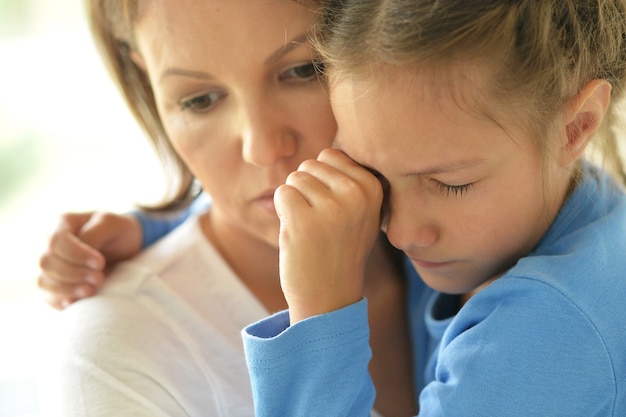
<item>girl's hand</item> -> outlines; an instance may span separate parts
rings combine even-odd
[[[131,215],[121,215],[109,213],[90,213],[68,213],[64,214],[50,239],[48,249],[40,258],[41,273],[38,278],[38,286],[45,292],[48,303],[59,310],[79,299],[93,295],[104,281],[106,270],[116,262],[132,257],[140,251],[142,235],[141,227],[137,219]]]
[[[379,233],[380,211],[383,198],[382,186],[376,177],[338,150],[326,148],[316,159],[303,162],[297,171],[289,175],[285,184],[277,189],[274,198],[276,209],[281,223],[279,243],[280,249],[280,269],[281,285],[290,309],[290,319],[292,324],[305,318],[335,310],[359,301],[363,295],[363,279],[366,259]]]

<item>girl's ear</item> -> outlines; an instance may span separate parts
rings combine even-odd
[[[567,106],[565,110],[565,130],[567,142],[563,143],[562,162],[566,165],[576,161],[580,158],[602,122],[610,102],[611,86],[609,82],[605,80],[596,79],[589,82],[580,89],[578,93]]]
[[[132,61],[145,72],[146,72],[146,68],[145,63],[141,55],[134,49],[130,49],[129,55]]]

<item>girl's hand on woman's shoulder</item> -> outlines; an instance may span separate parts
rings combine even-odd
[[[108,269],[120,260],[127,259],[138,253],[141,248],[142,231],[138,221],[132,214],[123,215],[99,212],[89,212],[85,213],[64,213],[51,237],[47,248],[40,258],[40,274],[37,280],[38,285],[44,293],[48,303],[59,310],[79,299],[91,296],[101,287]]]

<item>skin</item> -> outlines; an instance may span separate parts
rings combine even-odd
[[[280,226],[273,203],[274,191],[303,160],[314,158],[331,143],[336,131],[336,125],[328,99],[328,93],[313,71],[314,50],[305,42],[305,32],[315,17],[314,13],[291,1],[254,2],[225,0],[199,3],[192,0],[182,2],[162,2],[157,6],[148,5],[136,29],[138,51],[136,58],[146,70],[152,83],[160,116],[173,146],[213,200],[212,208],[201,220],[203,231],[240,278],[271,312],[288,307],[279,283],[277,238]],[[410,371],[409,345],[404,314],[403,285],[379,246],[371,254],[367,293],[374,300],[370,312],[373,318],[372,345],[375,357],[371,368],[381,395],[375,406],[387,416],[413,415],[415,408]]]
[[[349,305],[360,298],[361,280],[358,274],[349,275],[363,262],[366,242],[372,241],[376,227],[380,224],[393,245],[404,251],[427,284],[440,291],[469,295],[501,275],[537,244],[552,222],[571,187],[576,164],[603,118],[610,99],[610,85],[605,80],[590,81],[556,117],[551,138],[543,138],[547,148],[542,152],[519,120],[502,118],[498,123],[473,110],[476,103],[488,103],[489,80],[480,76],[490,72],[468,65],[451,72],[464,82],[448,83],[435,75],[438,71],[421,71],[416,68],[383,68],[389,76],[372,78],[344,76],[330,79],[332,105],[339,127],[335,144],[340,150],[325,150],[316,161],[306,161],[276,194],[276,206],[284,226],[281,230],[281,277],[293,322]],[[330,241],[354,242],[342,252],[355,254],[339,258],[327,253]],[[383,185],[386,197],[382,219],[378,215]],[[333,294],[316,295],[325,287],[336,288]],[[321,259],[337,259],[334,265],[322,264]],[[375,172],[380,182],[372,181]]]
[[[143,2],[135,31],[137,50],[130,55],[147,73],[152,85],[159,114],[173,147],[212,199],[211,210],[200,218],[203,232],[242,281],[271,312],[288,307],[280,287],[278,238],[280,225],[274,205],[274,192],[303,161],[314,158],[331,144],[336,132],[336,126],[325,85],[317,78],[312,64],[316,54],[306,41],[305,33],[315,17],[315,12],[293,1],[214,0],[210,1],[179,0]],[[360,266],[359,272],[366,283],[364,292],[370,299],[372,360],[370,370],[379,393],[375,407],[387,417],[415,415],[417,402],[413,396],[410,347],[408,335],[403,277],[375,236],[366,244],[367,270]]]
[[[212,210],[201,219],[204,232],[239,276],[272,312],[285,307],[278,280],[276,240],[279,224],[273,206],[273,192],[304,159],[313,158],[330,143],[336,128],[325,90],[317,79],[311,64],[315,54],[303,37],[313,18],[313,14],[290,2],[257,2],[243,7],[240,1],[189,2],[146,3],[143,17],[137,25],[136,36],[139,52],[136,58],[146,70],[154,89],[158,110],[173,146],[213,200]]]
[[[50,239],[48,248],[40,259],[40,274],[37,280],[38,286],[43,290],[47,302],[55,308],[62,309],[78,299],[93,295],[104,282],[106,271],[117,262],[127,259],[138,253],[141,248],[142,233],[140,224],[134,216],[100,212],[87,212],[85,213],[66,213],[62,215]]]
[[[402,288],[396,276],[389,279],[389,262],[376,243],[384,185],[387,197],[382,224],[391,241],[413,259],[414,265],[431,286],[450,292],[469,293],[489,283],[533,247],[549,225],[569,188],[571,171],[605,112],[610,90],[606,81],[587,86],[562,114],[550,164],[542,167],[540,155],[517,125],[508,126],[506,131],[459,106],[431,80],[411,73],[390,71],[390,77],[371,80],[346,77],[333,83],[333,105],[340,127],[335,145],[351,157],[337,150],[325,150],[300,165],[273,197],[280,220],[280,278],[293,322],[348,305],[367,295],[370,301],[371,344],[375,356],[369,368],[378,390],[376,407],[387,415],[414,415],[411,381]],[[174,146],[214,199],[213,210],[201,220],[205,233],[248,286],[270,310],[285,306],[276,283],[278,221],[272,214],[271,191],[303,160],[314,156],[329,144],[334,134],[334,119],[316,102],[327,93],[319,85],[296,76],[293,85],[280,76],[311,60],[309,46],[298,46],[269,64],[265,62],[290,39],[297,39],[310,20],[292,6],[231,1],[192,3],[204,9],[184,16],[191,4],[161,2],[147,9],[138,29],[139,50],[134,56],[151,77],[164,123]],[[473,97],[485,81],[477,77],[459,97]],[[237,55],[225,46],[237,39]],[[190,49],[177,48],[174,38]],[[543,181],[542,172],[549,172],[549,181]]]
[[[389,192],[388,212],[383,221],[383,228],[392,244],[405,252],[428,285],[442,292],[459,294],[470,291],[502,273],[536,245],[549,226],[561,203],[567,183],[567,172],[551,166],[558,174],[547,179],[547,188],[556,192],[545,193],[541,154],[520,128],[512,127],[506,131],[490,120],[460,108],[449,94],[439,93],[442,87],[425,72],[414,76],[404,73],[372,86],[356,82],[340,83],[334,91],[334,105],[343,125],[336,142],[357,161],[377,171],[388,182]],[[464,97],[477,96],[472,83],[467,83],[458,94]],[[392,104],[381,110],[374,101],[373,97]],[[359,100],[354,108],[348,104],[350,100]],[[390,121],[382,125],[380,120]]]

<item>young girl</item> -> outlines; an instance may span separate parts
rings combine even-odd
[[[118,265],[98,295],[73,304],[61,313],[61,329],[55,329],[54,340],[59,345],[49,362],[53,367],[41,388],[45,395],[41,404],[46,415],[252,416],[253,404],[240,336],[242,326],[286,307],[278,277],[278,244],[279,222],[273,205],[273,192],[299,164],[329,146],[337,130],[325,88],[315,72],[316,53],[307,40],[308,30],[316,15],[316,9],[291,1],[210,0],[144,1],[88,0],[89,17],[104,58],[136,116],[163,156],[175,166],[173,201],[181,201],[191,194],[194,177],[211,198],[211,208],[190,218],[174,232],[132,260]],[[371,253],[367,281],[372,300],[372,312],[379,334],[372,339],[378,359],[371,368],[383,393],[375,407],[385,416],[405,415],[417,409],[413,391],[408,320],[404,307],[405,282],[401,265],[380,239]],[[398,355],[397,345],[406,346]]]
[[[626,2],[619,0],[506,1],[428,0],[351,1],[327,2],[317,38],[324,57],[338,129],[335,150],[323,151],[317,159],[305,162],[274,195],[281,224],[280,241],[281,284],[290,310],[246,327],[244,340],[258,416],[368,416],[376,396],[368,371],[368,323],[361,276],[366,255],[380,224],[394,246],[404,251],[426,284],[447,294],[462,294],[459,312],[441,329],[446,298],[436,293],[428,303],[426,325],[444,333],[429,369],[429,382],[419,396],[419,416],[626,416],[626,182],[612,129],[617,101],[623,96],[626,79]],[[606,172],[584,155],[591,145],[600,145]]]

